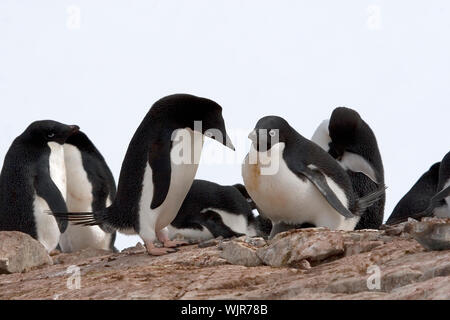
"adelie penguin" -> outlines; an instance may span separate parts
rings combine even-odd
[[[259,218],[254,216],[250,204],[237,188],[233,186],[222,186],[212,182],[201,180],[195,180],[180,209],[175,219],[168,228],[169,232],[170,238],[174,238],[179,235],[186,239],[193,240],[206,240],[219,237],[229,238],[235,236],[239,236],[246,235],[251,237],[260,236],[269,236],[264,231],[264,226]]]
[[[282,117],[270,116],[261,119],[249,136],[252,141],[251,151],[247,156],[242,167],[242,171],[246,189],[257,205],[274,224],[271,237],[280,232],[299,227],[326,227],[331,229],[348,230],[353,230],[358,223],[362,214],[384,194],[384,187],[362,198],[358,197],[353,190],[352,184],[348,175],[338,162],[320,147],[296,132]]]
[[[427,172],[425,172],[413,186],[398,203],[386,223],[388,225],[396,224],[407,221],[409,217],[414,217],[423,213],[430,206],[431,200],[437,193],[439,182],[439,174],[441,163],[439,162],[433,165]]]
[[[450,151],[439,164],[435,164],[419,181],[413,188],[397,206],[387,222],[389,225],[400,223],[405,221],[410,217],[416,219],[433,216],[441,218],[450,218]],[[413,208],[411,213],[401,212],[397,208],[401,203],[405,203],[409,198],[410,202],[421,204]],[[418,203],[418,200],[412,201],[411,198],[415,193],[422,201]]]
[[[150,255],[161,255],[173,252],[180,243],[169,239],[167,227],[175,218],[195,178],[205,136],[215,139],[234,150],[225,128],[221,106],[212,100],[185,94],[177,94],[163,98],[154,104],[132,138],[121,169],[116,197],[109,208],[91,213],[64,213],[55,215],[82,225],[100,225],[104,231],[117,231],[128,234],[140,234]],[[153,243],[157,239],[164,244],[164,248],[157,248]]]
[[[46,120],[32,123],[20,136],[15,139],[6,155],[0,177],[0,231],[19,231],[30,235],[42,243],[49,253],[57,247],[61,234],[66,230],[67,222],[54,217],[48,214],[49,210],[53,212],[68,212],[65,200],[66,188],[66,177],[63,145],[67,139],[78,131],[80,127],[67,125],[54,121]]]
[[[382,159],[375,135],[369,126],[356,111],[345,107],[338,107],[333,111],[330,119],[325,121],[318,127],[311,140],[319,145],[341,164],[350,177],[355,192],[358,197],[363,197],[373,192],[379,191],[380,186],[384,186],[384,171]],[[382,195],[378,201],[366,209],[357,225],[354,229],[378,229],[381,225],[383,221],[385,202],[385,195]]]
[[[69,137],[64,144],[64,158],[66,167],[67,183],[67,207],[69,212],[83,212],[100,211],[111,205],[116,195],[116,186],[114,178],[104,158],[85,133],[80,131]],[[61,236],[60,243],[60,247],[63,252],[74,252],[87,248],[91,248],[116,251],[114,244],[116,236],[116,232],[111,233],[103,231],[99,226],[94,226],[84,227],[70,224],[67,229]]]

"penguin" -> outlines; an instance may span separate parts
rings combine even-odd
[[[66,167],[67,185],[67,200],[66,200],[68,211],[83,212],[98,211],[102,210],[111,205],[116,193],[116,186],[114,178],[104,158],[85,133],[80,131],[69,137],[64,144],[64,158]],[[69,224],[66,231],[61,235],[60,242],[60,247],[63,252],[74,252],[88,248],[92,248],[117,252],[117,250],[114,246],[116,236],[116,232],[109,233],[104,231],[98,226],[83,227]]]
[[[161,99],[152,106],[131,140],[121,169],[116,196],[111,206],[103,210],[91,212],[53,213],[61,219],[72,221],[79,225],[98,225],[105,231],[111,232],[117,230],[126,234],[138,234],[143,240],[149,254],[157,256],[175,252],[177,247],[185,243],[170,240],[167,227],[175,218],[195,178],[203,145],[204,136],[211,138],[234,150],[234,146],[227,135],[221,106],[212,100],[186,94],[175,94]],[[165,247],[156,247],[154,242],[157,238]]]
[[[175,219],[169,227],[169,235],[172,240],[178,235],[182,235],[185,239],[202,241],[220,237],[226,238],[237,237],[244,235],[251,237],[262,236],[269,236],[260,230],[259,221],[253,214],[250,205],[237,188],[233,186],[223,186],[209,181],[201,180],[194,180],[193,184],[182,205]]]
[[[425,211],[430,205],[432,197],[436,195],[438,188],[441,162],[434,163],[429,170],[423,174],[420,178],[399,202],[395,207],[392,213],[388,219],[385,225],[392,225],[407,221],[408,217],[413,217],[418,215]]]
[[[350,177],[355,192],[358,197],[362,197],[378,190],[385,183],[384,178],[384,168],[376,137],[369,125],[362,119],[358,112],[352,109],[344,107],[338,107],[333,111],[330,119],[323,121],[314,134],[311,140],[319,145],[341,164]],[[385,203],[386,198],[385,194],[375,203],[366,209],[355,228],[356,230],[365,229],[378,229],[383,222]]]
[[[49,120],[34,122],[19,136],[14,140],[5,157],[3,166],[0,176],[0,231],[18,231],[28,234],[37,240],[50,252],[57,247],[61,234],[67,229],[67,222],[54,217],[47,214],[47,211],[62,212],[68,212],[65,200],[66,188],[66,177],[63,145],[68,138],[79,130],[79,126],[71,126]]]
[[[362,198],[358,198],[353,189],[350,178],[345,171],[334,158],[316,144],[305,138],[293,129],[283,117],[269,116],[259,120],[254,130],[250,133],[249,137],[252,141],[251,149],[242,166],[242,174],[247,191],[257,205],[274,224],[270,238],[281,232],[294,228],[314,226],[340,230],[354,230],[360,219],[361,214],[384,194],[384,187]]]

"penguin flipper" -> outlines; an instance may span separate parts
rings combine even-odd
[[[49,174],[42,173],[38,175],[35,179],[34,185],[37,195],[42,198],[46,201],[51,211],[54,212],[67,213],[68,209],[65,201],[60,191],[56,185],[51,178]],[[63,219],[59,219],[56,217],[57,224],[61,233],[64,233],[68,226],[68,222]]]
[[[439,207],[442,202],[450,195],[450,186],[446,188],[437,193],[436,195],[431,198],[429,207],[425,210],[419,213],[413,215],[410,217],[416,219],[420,219],[426,217],[432,217],[434,212],[435,208]]]
[[[450,196],[450,186],[442,190],[433,197],[432,196],[431,202],[432,204],[436,204],[442,201],[449,196]]]
[[[347,209],[337,197],[335,193],[331,189],[326,181],[325,177],[320,171],[311,169],[307,167],[303,167],[302,169],[297,169],[297,173],[305,177],[314,184],[316,188],[317,188],[332,207],[339,213],[346,218],[353,218],[356,216],[348,209]]]
[[[171,177],[171,162],[170,155],[171,143],[157,142],[152,145],[151,150],[149,153],[148,162],[152,170],[153,179],[154,187],[154,192],[152,201],[151,205],[151,209],[155,209],[162,205],[166,198],[170,187]]]

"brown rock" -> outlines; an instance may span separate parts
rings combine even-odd
[[[5,231],[0,233],[0,273],[18,273],[26,271],[32,268],[47,264],[52,264],[52,261],[43,245],[39,242],[27,234],[19,232],[13,232]]]
[[[338,256],[344,254],[344,238],[340,232],[329,231],[320,229],[300,229],[279,234],[275,238],[271,240],[269,246],[257,250],[258,257],[266,264],[274,267],[293,266],[304,260],[311,262],[318,262],[334,256]]]
[[[261,261],[256,253],[256,249],[250,245],[240,241],[234,240],[229,242],[222,245],[223,250],[220,255],[223,259],[227,260],[231,264],[236,265],[240,265],[249,267],[253,267],[262,265],[262,261]]]
[[[292,266],[276,268],[262,265],[251,267],[230,264],[220,256],[222,252],[215,247],[203,248],[196,246],[181,247],[176,253],[160,257],[151,257],[144,251],[132,253],[106,254],[102,253],[96,257],[73,254],[73,260],[60,264],[32,270],[28,273],[0,275],[0,299],[200,299],[416,299],[450,299],[450,251],[426,251],[415,239],[386,235],[384,231],[371,231],[367,230],[352,232],[331,231],[323,229],[311,229],[307,231],[291,231],[277,236],[268,246],[274,246],[279,240],[292,246],[289,251],[293,252],[299,248],[290,238],[300,240],[300,246],[312,240],[334,239],[340,249],[337,255],[333,254],[319,261],[307,260],[295,260]],[[240,253],[245,252],[250,255],[256,248],[241,240],[223,242],[225,252],[227,246],[239,247]],[[80,272],[82,286],[78,289],[68,289],[67,284],[77,266]],[[380,289],[367,285],[374,276],[379,281]],[[308,256],[324,257],[316,247]],[[301,233],[305,239],[299,239]],[[322,252],[333,252],[327,249]]]
[[[418,242],[428,250],[450,250],[450,219],[429,218],[425,218],[420,222],[411,222],[405,227],[405,231],[412,235]]]

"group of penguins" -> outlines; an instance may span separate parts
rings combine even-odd
[[[273,238],[278,233],[296,228],[321,227],[338,230],[379,229],[383,222],[385,199],[384,169],[376,138],[372,130],[356,111],[343,107],[336,108],[329,119],[321,123],[310,140],[302,136],[282,117],[268,116],[260,119],[248,137],[252,142],[250,150],[242,166],[243,184],[224,186],[204,180],[194,180],[199,165],[196,161],[176,162],[180,150],[179,146],[187,136],[190,140],[190,150],[182,149],[195,159],[200,158],[205,137],[213,139],[234,150],[233,144],[227,134],[221,106],[212,100],[186,94],[175,94],[161,99],[152,106],[131,140],[123,162],[117,187],[112,173],[100,152],[78,126],[64,124],[50,120],[34,122],[14,141],[6,155],[0,177],[0,231],[18,231],[26,233],[38,240],[50,252],[57,249],[67,253],[89,248],[116,251],[114,244],[117,231],[126,234],[138,234],[144,242],[149,254],[157,256],[174,252],[189,240],[207,240],[211,238],[241,236]],[[397,224],[411,217],[418,219],[427,216],[450,217],[450,152],[442,161],[432,166],[396,206],[386,224]],[[277,164],[275,171],[268,174],[263,171],[269,162]],[[201,120],[201,130],[193,124]]]

